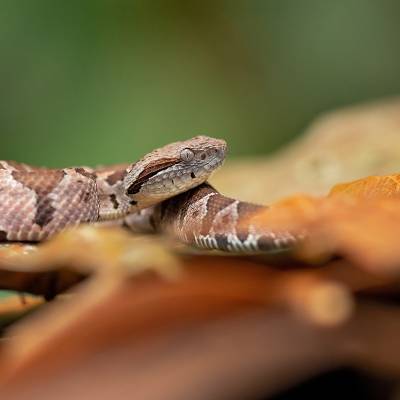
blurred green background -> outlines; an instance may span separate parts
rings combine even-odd
[[[361,101],[400,93],[400,1],[340,0],[336,1],[304,0],[156,1],[95,0],[91,1],[25,0],[0,0],[1,73],[0,112],[2,139],[1,158],[51,166],[109,163],[134,160],[154,147],[201,133],[224,138],[230,143],[231,155],[251,155],[271,152],[301,132],[315,116],[323,111]]]

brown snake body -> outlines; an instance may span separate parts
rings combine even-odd
[[[153,230],[167,232],[187,244],[207,248],[236,252],[252,252],[284,249],[293,245],[297,239],[289,233],[275,233],[267,229],[257,230],[251,225],[241,224],[249,215],[260,210],[261,206],[225,197],[205,182],[213,171],[221,165],[225,157],[226,141],[201,136],[184,141],[173,143],[151,152],[135,163],[94,169],[86,167],[55,169],[40,168],[8,161],[0,161],[0,241],[43,241],[66,228],[85,223],[95,223],[105,221],[123,221],[124,225],[137,230],[144,226]]]

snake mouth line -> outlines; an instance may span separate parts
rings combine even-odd
[[[170,194],[168,197],[176,195],[186,190],[188,190],[206,181],[213,171],[214,172],[224,161],[220,159],[214,159],[198,168],[194,169],[189,169],[185,171],[177,171],[169,173],[166,173],[164,178],[153,180],[143,184],[142,189],[144,189],[147,196],[153,195],[158,198]]]
[[[199,178],[203,174],[211,174],[215,170],[222,165],[224,160],[220,159],[214,159],[201,166],[198,168],[189,168],[185,171],[173,171],[160,180],[156,180],[150,183],[161,183],[169,180],[178,178],[179,179],[186,176],[189,176],[193,179]]]
[[[168,169],[168,166],[164,169],[154,171],[146,176],[146,180],[144,179],[138,181],[132,184],[129,188],[127,192],[129,195],[133,195],[139,193],[143,187],[150,187],[154,185],[163,184],[168,181],[176,179],[180,179],[186,175],[190,175],[191,179],[196,179],[200,177],[201,171],[210,174],[216,169],[221,166],[224,160],[223,158],[216,158],[201,166],[198,170],[188,170],[187,174],[183,173],[179,174],[180,171],[172,172],[159,180],[152,180],[150,179]]]
[[[210,172],[214,171],[217,168],[223,164],[224,160],[224,158],[218,158],[220,159],[216,159],[212,160],[204,165],[202,168],[207,170],[206,166],[207,167],[211,167],[211,168]]]

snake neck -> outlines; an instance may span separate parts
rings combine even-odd
[[[105,189],[100,187],[99,194],[99,221],[105,221],[117,219],[122,218],[129,214],[137,211],[137,205],[132,203],[131,199],[125,194],[121,183],[113,186],[114,187]]]

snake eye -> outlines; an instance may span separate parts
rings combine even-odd
[[[181,151],[180,156],[181,160],[187,162],[192,161],[194,157],[194,152],[187,148]]]

